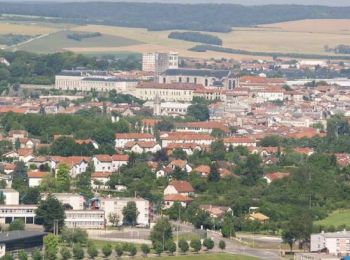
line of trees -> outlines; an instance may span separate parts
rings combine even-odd
[[[82,41],[84,39],[91,38],[100,37],[103,35],[99,32],[75,32],[73,33],[69,33],[66,38],[77,41]]]
[[[218,45],[222,45],[223,42],[222,41],[219,37],[208,34],[206,34],[198,32],[171,32],[168,36],[168,38],[172,39],[176,39],[193,42],[198,42],[207,44]]]

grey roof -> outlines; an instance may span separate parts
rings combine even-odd
[[[179,75],[186,76],[192,76],[209,77],[213,77],[221,79],[222,78],[227,77],[230,75],[230,71],[228,70],[220,70],[200,69],[169,69],[164,72],[164,75],[173,76],[181,76]]]
[[[42,236],[46,235],[46,233],[45,232],[29,231],[9,231],[7,232],[1,232],[0,235],[0,243],[4,243],[9,242],[14,240],[23,239],[29,239],[33,237]]]
[[[104,71],[86,70],[63,70],[57,75],[68,76],[82,76],[86,75],[97,76],[107,76],[108,74],[108,72]]]
[[[342,231],[340,232],[325,233],[321,233],[317,234],[320,235],[326,238],[350,238],[350,232],[346,231]]]

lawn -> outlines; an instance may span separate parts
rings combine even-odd
[[[327,226],[327,227],[331,226],[338,227],[342,225],[350,226],[350,209],[345,209],[341,210],[338,210],[333,212],[326,218],[322,220],[318,221],[317,220],[314,224],[318,225]]]
[[[257,259],[257,258],[246,256],[236,255],[226,254],[222,253],[224,254],[204,254],[185,256],[176,256],[178,257],[170,256],[152,257],[146,258],[149,260],[172,260],[170,259],[179,260],[253,260]]]
[[[105,34],[99,37],[86,38],[79,41],[66,38],[68,34],[73,32],[66,30],[68,31],[62,31],[56,32],[46,36],[32,41],[19,46],[16,49],[39,53],[50,53],[55,52],[62,51],[66,49],[74,47],[79,48],[92,48],[96,47],[101,48],[117,47],[134,45],[141,44],[141,42],[120,36],[116,36]]]

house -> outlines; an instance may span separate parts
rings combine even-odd
[[[201,146],[210,146],[210,144],[216,139],[208,134],[204,134],[188,132],[168,132],[160,135],[160,138],[162,143],[162,147],[165,148],[173,144],[195,144]]]
[[[10,189],[12,186],[12,176],[7,174],[4,174],[0,173],[0,181],[1,181],[5,182],[6,186],[5,188],[6,188]]]
[[[89,139],[76,139],[75,142],[76,144],[83,145],[83,144],[87,145],[91,144],[95,149],[99,149],[99,146],[97,142],[93,140]]]
[[[173,170],[175,170],[177,168],[181,169],[182,171],[186,171],[188,173],[192,171],[192,167],[186,163],[188,162],[184,160],[176,159],[178,160],[174,160],[169,163],[168,167],[172,169]]]
[[[232,146],[233,147],[241,146],[250,147],[256,147],[257,143],[255,139],[248,137],[239,137],[231,136],[233,137],[228,137],[223,140],[226,147]]]
[[[102,189],[106,189],[109,187],[105,184],[109,181],[110,177],[113,174],[110,172],[95,172],[91,174],[91,185],[92,189],[96,189],[97,190]]]
[[[23,138],[28,138],[29,135],[27,131],[25,130],[10,130],[8,135],[10,140],[12,140],[13,143],[15,143],[16,139]]]
[[[70,176],[74,178],[79,175],[87,171],[88,164],[91,160],[90,157],[78,156],[60,157],[62,156],[52,156],[51,159],[51,169],[54,169],[56,173],[60,165],[67,165],[69,169],[69,172]]]
[[[349,154],[343,153],[336,153],[335,156],[336,156],[337,164],[341,167],[345,167],[349,165],[350,163],[350,158]]]
[[[180,194],[186,196],[192,195],[194,194],[194,190],[192,186],[189,182],[185,181],[181,181],[175,180],[173,181],[171,181],[165,189],[164,191],[164,195],[175,194]]]
[[[263,223],[267,222],[269,219],[270,218],[265,215],[261,213],[257,212],[253,212],[248,215],[248,219],[252,221],[257,221]]]
[[[45,168],[52,168],[52,161],[50,156],[38,156],[32,159],[28,162],[28,166],[35,166],[35,168],[41,170],[41,171]]]
[[[194,151],[198,151],[207,150],[205,149],[209,146],[203,145],[199,145],[195,143],[170,143],[166,148],[167,151],[169,155],[171,155],[173,150],[178,149],[182,150],[188,155],[192,155]]]
[[[31,171],[27,172],[27,174],[29,183],[29,187],[36,187],[40,186],[41,183],[43,178],[45,178],[45,176],[49,176],[51,174],[47,172],[35,171]]]
[[[123,149],[128,142],[136,142],[141,141],[148,142],[152,141],[154,142],[156,141],[155,137],[151,134],[145,133],[124,133],[122,134],[115,134],[115,148],[118,149]]]
[[[214,121],[206,121],[202,122],[194,122],[176,123],[175,128],[177,133],[178,132],[189,132],[202,133],[211,134],[214,129],[221,131],[225,134],[227,134],[230,132],[229,128],[225,126],[222,122]]]
[[[161,146],[154,141],[139,141],[133,142],[135,141],[131,141],[127,143],[126,143],[125,147],[124,147],[126,151],[133,152],[137,154],[148,153],[146,152],[155,153],[161,150],[162,149]]]
[[[187,196],[180,194],[167,194],[169,195],[165,195],[163,199],[164,203],[163,209],[167,209],[172,207],[174,203],[181,203],[179,204],[183,207],[187,207],[186,206],[193,201],[193,199]]]
[[[163,167],[163,168],[159,170],[156,172],[156,176],[157,178],[166,177],[172,173],[173,171],[174,170],[170,167]]]
[[[208,177],[210,173],[210,166],[206,165],[200,165],[196,167],[193,171],[199,174],[203,177]]]
[[[292,150],[296,153],[303,154],[307,156],[309,156],[313,154],[314,152],[315,151],[311,148],[307,147],[297,147]]]
[[[32,149],[40,142],[37,140],[26,138],[19,138],[15,140],[17,141],[15,142],[19,142],[20,146],[19,148],[25,148]]]
[[[15,164],[9,163],[5,163],[1,166],[3,166],[4,173],[7,174],[11,174],[14,170],[16,166]]]
[[[206,205],[200,205],[199,208],[204,211],[208,213],[209,213],[210,217],[215,218],[220,218],[224,217],[224,215],[228,213],[232,213],[232,209],[228,207],[222,206],[217,206],[209,204],[204,204]]]
[[[128,155],[116,154],[112,155],[112,156],[104,154],[99,154],[101,155],[95,155],[92,159],[95,169],[96,172],[116,172],[122,165],[126,165],[128,163],[129,157]]]
[[[25,148],[21,148],[16,151],[11,151],[7,153],[6,152],[3,156],[6,158],[7,158],[11,159],[15,161],[17,160],[25,162],[23,163],[28,163],[30,160],[34,158],[33,153],[33,149]]]
[[[273,181],[282,179],[288,177],[290,174],[286,172],[272,172],[274,173],[269,173],[264,176],[263,179],[265,179],[268,184],[272,183]]]

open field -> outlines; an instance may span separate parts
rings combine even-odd
[[[346,209],[342,210],[338,210],[333,212],[326,218],[322,220],[314,222],[316,223],[314,224],[326,226],[328,227],[331,226],[338,227],[342,225],[350,226],[350,209]]]
[[[32,35],[45,34],[52,34],[50,35],[30,42],[21,46],[20,49],[37,52],[48,52],[66,50],[89,54],[126,53],[139,53],[157,51],[177,51],[182,56],[186,56],[200,58],[219,58],[223,57],[228,58],[245,59],[253,57],[256,59],[265,57],[251,56],[212,52],[199,53],[188,51],[188,49],[198,44],[180,40],[168,39],[168,34],[172,31],[150,31],[140,28],[129,28],[112,26],[96,25],[87,25],[81,26],[75,25],[53,24],[46,23],[20,24],[18,21],[9,23],[2,21],[0,24],[0,34],[11,33]],[[254,27],[247,27],[233,28],[233,31],[229,33],[210,33],[219,37],[223,40],[223,47],[250,51],[269,52],[278,52],[289,53],[334,55],[335,54],[324,52],[324,46],[327,45],[333,47],[339,44],[349,44],[350,40],[350,20],[303,20],[272,24],[267,24]],[[80,42],[69,40],[63,37],[67,28],[72,31],[87,32],[99,32],[103,34],[103,37],[85,39]]]

